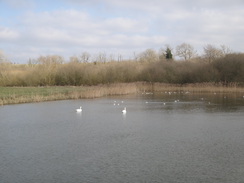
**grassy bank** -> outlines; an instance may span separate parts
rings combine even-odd
[[[50,101],[59,100],[74,99],[91,98],[95,98],[113,95],[140,94],[146,92],[154,92],[177,91],[202,92],[207,92],[230,93],[244,93],[244,88],[233,85],[234,86],[225,87],[221,84],[217,85],[213,83],[208,83],[181,85],[172,84],[152,83],[139,82],[137,83],[127,83],[111,84],[92,86],[63,86],[41,87],[0,87],[0,105],[13,104],[26,103],[35,102]]]
[[[0,87],[0,105],[13,104],[25,103],[36,102],[48,101],[59,100],[73,99],[90,98],[95,98],[112,95],[120,95],[136,93],[137,89],[136,84],[127,84],[121,83],[123,84],[102,85],[94,86],[61,86],[39,87]]]

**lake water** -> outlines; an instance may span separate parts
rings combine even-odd
[[[176,93],[161,93],[144,95],[111,97],[89,100],[76,100],[0,106],[0,182],[7,183],[127,183],[223,183],[244,183],[244,99],[243,94],[235,95]],[[83,113],[76,113],[75,109],[82,105]],[[127,106],[127,113],[123,115],[121,111]]]

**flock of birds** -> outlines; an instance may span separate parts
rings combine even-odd
[[[77,108],[76,111],[77,113],[81,113],[82,111],[82,106],[79,107],[81,108]],[[124,109],[122,111],[123,114],[126,114],[127,112],[126,107],[124,107]],[[114,105],[116,105],[116,102],[115,100]],[[119,104],[120,103],[117,104],[118,106]],[[122,102],[123,104],[123,101]]]
[[[76,111],[77,113],[81,113],[82,111],[82,106],[79,107],[81,108],[77,108]],[[126,114],[127,112],[126,107],[124,107],[124,109],[122,111],[123,114]],[[114,101],[114,105],[113,103],[114,106],[117,105],[119,106],[121,104],[118,102]],[[180,101],[181,100],[175,100],[174,102],[176,103]],[[167,105],[165,104],[167,103],[163,102],[164,105]],[[121,103],[124,103],[122,100]],[[146,101],[146,103],[150,103],[148,102]]]
[[[81,108],[77,108],[76,111],[77,113],[81,113],[82,111],[82,106],[79,107]],[[126,114],[127,112],[126,107],[124,107],[124,109],[122,111],[123,114]],[[113,106],[114,105],[118,105],[119,107],[120,103],[115,101],[114,102]],[[177,103],[181,101],[180,100],[176,100],[173,102]],[[167,93],[170,95],[174,92],[164,92]],[[185,92],[185,94],[188,94],[190,92]],[[167,103],[163,102],[164,105],[167,105],[165,104]],[[201,100],[204,100],[204,98],[201,98]],[[124,103],[124,101],[121,101],[121,103]],[[213,94],[216,95],[216,93]],[[226,96],[223,97],[226,98]],[[210,104],[210,102],[207,103]],[[147,92],[146,94],[148,94]],[[148,103],[147,101],[146,103]],[[244,99],[244,96],[243,97]]]

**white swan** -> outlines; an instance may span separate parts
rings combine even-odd
[[[82,107],[80,105],[80,108],[76,109],[76,112],[82,112]]]
[[[123,114],[126,114],[127,110],[126,112],[126,106],[122,111]]]

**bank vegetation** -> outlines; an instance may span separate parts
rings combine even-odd
[[[1,63],[0,66],[0,86],[19,86],[23,87],[32,86],[83,86],[81,85],[89,86],[103,84],[122,83],[143,82],[177,84],[210,83],[222,84],[225,86],[243,86],[244,80],[244,54],[229,54],[210,62],[200,58],[196,58],[184,61],[178,61],[163,59],[157,59],[151,60],[145,56],[137,61],[131,60],[103,62],[78,62],[76,61],[64,62],[61,56],[43,56],[39,58],[33,63],[23,64]]]
[[[92,61],[89,61],[90,55],[86,53],[79,57],[71,57],[69,61],[66,61],[60,56],[55,55],[41,56],[39,58],[30,60],[27,64],[15,64],[5,61],[0,62],[0,104],[31,102],[36,102],[40,101],[66,99],[92,98],[111,95],[136,93],[140,92],[151,91],[179,90],[206,91],[212,91],[243,92],[244,80],[244,53],[228,53],[224,54],[216,49],[215,52],[207,52],[214,49],[210,46],[206,48],[206,53],[204,57],[197,56],[193,57],[194,51],[192,50],[190,54],[180,47],[176,50],[182,55],[183,60],[174,60],[169,48],[166,54],[158,54],[153,50],[149,49],[141,53],[131,60],[117,60],[113,59],[107,60],[105,54]]]

